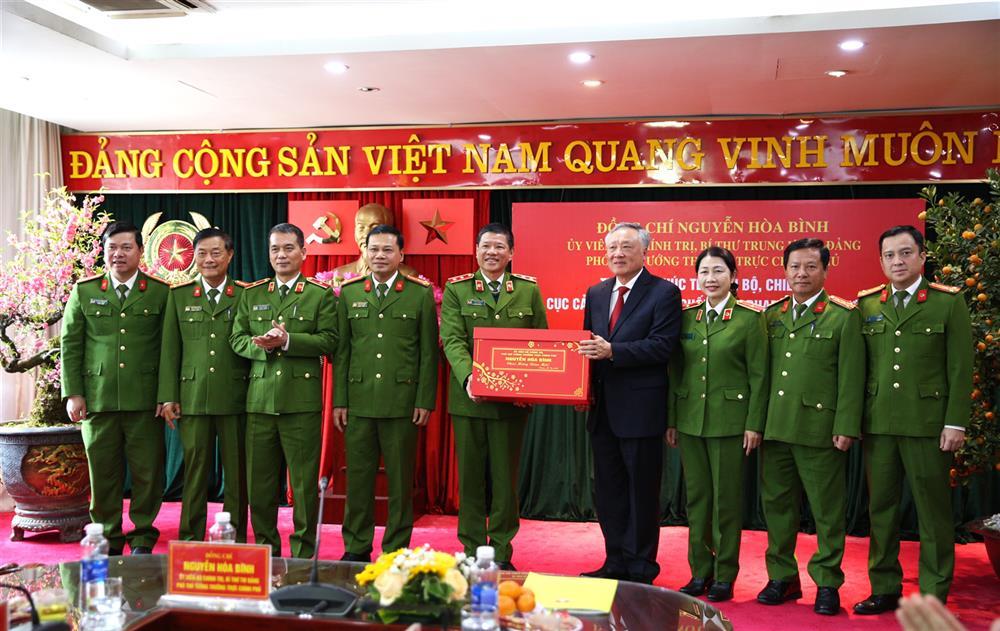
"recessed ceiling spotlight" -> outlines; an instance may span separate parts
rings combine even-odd
[[[826,72],[827,75],[834,78],[839,78],[843,77],[848,74],[847,71],[841,70],[831,70]]]
[[[331,61],[324,64],[324,69],[328,72],[332,74],[342,74],[346,72],[349,68],[347,65],[337,61]]]
[[[582,51],[578,51],[570,54],[568,57],[571,62],[577,64],[584,64],[590,62],[595,56],[587,52]]]
[[[865,42],[857,39],[850,39],[844,41],[839,44],[839,48],[844,51],[855,51],[859,50],[865,46]]]
[[[359,91],[368,93],[369,92],[375,92],[380,91],[380,88],[371,86],[363,86],[358,88]]]
[[[580,81],[582,85],[589,88],[594,88],[599,87],[604,84],[604,80],[592,79]]]

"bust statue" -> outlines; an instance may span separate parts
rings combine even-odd
[[[394,225],[394,220],[392,212],[381,204],[375,203],[370,203],[360,207],[355,216],[354,233],[355,240],[360,252],[359,258],[354,262],[343,265],[335,269],[332,281],[334,286],[338,286],[348,278],[360,275],[367,275],[371,273],[366,257],[365,244],[368,234],[375,226],[383,224]],[[399,273],[416,276],[418,272],[404,263],[399,266]]]

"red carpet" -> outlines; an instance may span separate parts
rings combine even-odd
[[[840,589],[844,612],[831,618],[814,615],[811,609],[816,589],[809,579],[805,566],[816,545],[815,536],[800,535],[798,553],[804,596],[802,600],[777,607],[768,607],[755,603],[755,596],[767,580],[763,558],[766,545],[766,533],[746,530],[741,551],[741,574],[736,584],[735,599],[720,606],[739,631],[761,631],[779,628],[802,630],[817,629],[830,630],[853,629],[870,631],[899,628],[891,614],[873,617],[863,617],[846,613],[852,604],[868,595],[869,589],[866,573],[868,539],[848,538],[845,562],[846,584]],[[603,559],[603,543],[598,525],[594,523],[523,521],[521,530],[514,542],[515,550],[513,561],[519,570],[531,570],[572,575],[598,566]],[[986,630],[994,617],[1000,616],[1000,581],[994,574],[982,543],[956,546],[956,575],[948,606],[971,631]],[[21,543],[9,542],[10,514],[0,514],[0,565],[9,562],[32,562],[53,563],[76,559],[79,552],[78,544],[60,544],[55,533],[30,535]],[[659,559],[662,570],[655,584],[675,590],[689,578],[686,560],[687,529],[680,527],[662,528]],[[426,543],[445,551],[459,550],[455,516],[424,516],[417,522],[412,542],[415,546]],[[165,503],[157,521],[162,536],[155,552],[166,552],[166,541],[176,537],[180,503]],[[905,573],[904,594],[916,591],[918,543],[903,541],[901,559]],[[338,559],[343,551],[339,526],[325,526],[320,556],[325,559]],[[279,523],[287,555],[287,536],[291,529],[290,509],[281,509]],[[381,540],[381,529],[376,530],[376,547]],[[213,504],[210,514],[219,509]]]

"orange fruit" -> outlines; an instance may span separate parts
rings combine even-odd
[[[517,608],[515,600],[509,596],[501,595],[498,599],[498,608],[500,616],[508,616],[513,614]]]
[[[989,334],[987,334],[984,339],[988,343],[992,343],[994,339],[993,335]]]
[[[965,284],[969,287],[971,287],[975,286],[977,282],[975,278],[970,277],[965,280]]]
[[[976,206],[980,205],[984,202],[981,198],[977,197],[971,203],[971,205]]]
[[[522,587],[517,582],[510,580],[506,580],[499,583],[498,590],[500,595],[507,596],[514,600],[515,600],[522,594]]]
[[[976,235],[974,231],[969,230],[965,230],[967,231],[963,231],[961,235],[963,239],[970,240],[974,239]]]
[[[944,207],[945,205],[945,201],[946,200],[942,199],[938,201],[937,205],[940,207]]]
[[[923,220],[925,220],[927,215],[927,212],[925,211],[921,211],[918,215],[918,219]]]
[[[520,612],[524,613],[534,611],[536,603],[534,594],[529,590],[524,590],[520,597],[517,600],[517,607]]]
[[[974,265],[979,265],[982,261],[982,259],[976,254],[974,254],[969,256],[968,260]]]
[[[995,415],[993,412],[986,412],[984,415],[985,419],[989,421],[993,420],[993,419]]]
[[[973,228],[973,230],[978,232],[980,230],[983,228],[983,225],[979,223],[977,223]]]
[[[980,341],[977,345],[977,350],[981,351],[979,352],[985,351],[987,347],[986,343]]]
[[[985,302],[989,299],[988,298],[987,294],[983,293],[981,293],[977,295],[976,299],[980,302]]]
[[[952,267],[949,265],[947,265],[942,268],[942,273],[946,275],[950,275],[952,272]]]

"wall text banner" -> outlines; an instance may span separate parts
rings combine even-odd
[[[727,247],[737,256],[739,297],[764,306],[789,293],[782,263],[783,248],[791,241],[808,236],[823,238],[832,252],[826,286],[830,293],[853,301],[858,291],[884,282],[879,263],[877,238],[886,228],[904,223],[923,227],[917,216],[925,204],[919,199],[821,200],[690,202],[522,203],[513,204],[512,221],[517,244],[513,261],[514,271],[536,276],[547,308],[549,327],[558,329],[582,327],[585,289],[610,275],[604,255],[604,234],[620,220],[642,223],[653,235],[646,266],[653,273],[671,280],[680,288],[686,305],[701,299],[694,267],[696,255],[711,244]]]
[[[1000,111],[910,116],[712,120],[704,121],[643,121],[449,127],[298,130],[221,133],[141,134],[70,134],[62,136],[64,176],[69,190],[156,191],[298,190],[548,186],[629,186],[685,184],[777,184],[981,180],[987,168],[1000,164]]]

